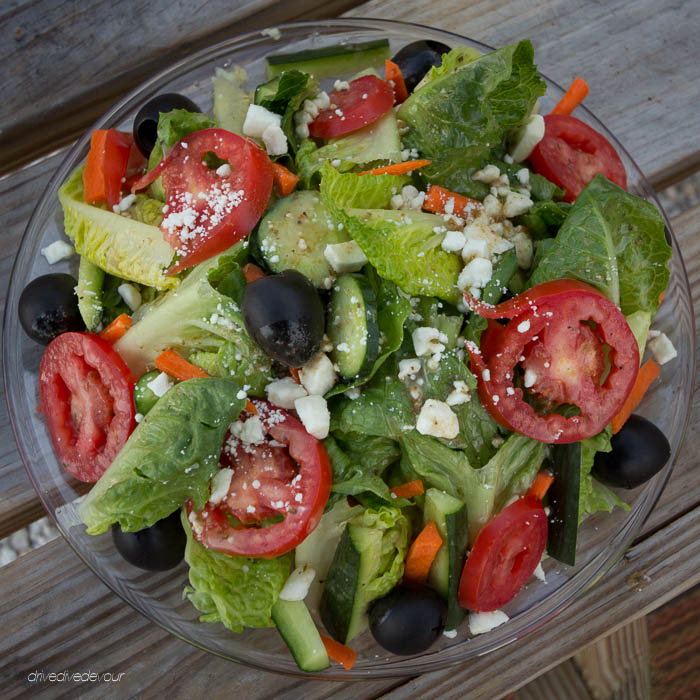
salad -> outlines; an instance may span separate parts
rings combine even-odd
[[[250,89],[244,68],[216,69],[211,114],[180,94],[159,94],[140,108],[131,131],[95,130],[87,159],[59,189],[66,237],[42,251],[50,262],[79,253],[78,278],[54,273],[31,281],[20,299],[19,318],[30,337],[47,345],[38,375],[41,406],[57,458],[73,478],[95,484],[78,508],[89,535],[111,531],[116,549],[132,565],[156,571],[189,566],[184,593],[206,623],[221,623],[231,630],[276,626],[301,670],[320,672],[334,659],[349,668],[354,661],[353,641],[367,631],[391,654],[419,654],[463,624],[475,636],[509,620],[503,610],[532,576],[544,579],[543,557],[574,565],[579,524],[592,513],[628,507],[610,487],[635,488],[659,472],[670,456],[668,441],[657,427],[632,412],[675,350],[666,336],[650,327],[668,282],[671,252],[661,215],[651,204],[627,192],[625,166],[606,138],[571,114],[588,90],[578,79],[550,115],[540,115],[538,99],[546,91],[527,39],[482,56],[472,48],[418,40],[391,56],[387,40],[267,56],[268,81]]]

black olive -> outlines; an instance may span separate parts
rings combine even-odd
[[[445,602],[437,592],[427,587],[400,585],[392,590],[388,595],[373,602],[369,609],[369,624],[371,632],[378,644],[387,650],[398,655],[409,655],[421,653],[427,649],[438,639],[444,628],[447,610]]]
[[[290,269],[276,275],[260,278],[245,286],[242,303],[243,319],[248,332],[258,345],[273,359],[289,367],[302,367],[318,353],[324,333],[324,310],[320,297],[310,280],[300,273]]]
[[[133,132],[134,139],[138,147],[145,156],[149,156],[157,140],[157,126],[160,113],[166,113],[176,109],[182,109],[194,112],[201,112],[200,108],[190,99],[177,93],[166,93],[153,98],[143,105],[134,119]]]
[[[668,440],[658,427],[643,417],[633,413],[617,434],[611,438],[612,452],[598,452],[595,457],[593,473],[596,478],[611,486],[633,489],[649,480],[662,469],[669,459],[671,450]]]
[[[134,532],[124,532],[118,524],[113,525],[111,530],[113,541],[117,550],[126,561],[139,568],[152,571],[164,571],[174,568],[183,560],[186,541],[186,536],[181,524],[179,511],[175,511],[173,514],[157,522],[153,526]]]
[[[392,59],[400,68],[409,94],[413,91],[431,67],[442,65],[442,55],[450,51],[450,47],[440,42],[432,40],[420,40],[409,44],[400,49]]]
[[[71,275],[63,273],[53,273],[37,277],[25,287],[20,297],[18,308],[19,320],[26,334],[36,342],[47,345],[61,333],[72,331],[84,331],[85,327],[78,308],[78,300],[75,290],[77,282]]]

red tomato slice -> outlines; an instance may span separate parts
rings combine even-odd
[[[546,443],[571,443],[598,434],[618,412],[632,389],[639,369],[639,355],[637,343],[624,317],[617,307],[598,291],[586,284],[573,280],[558,280],[539,285],[498,306],[486,305],[465,294],[468,305],[475,312],[490,318],[507,317],[511,319],[505,326],[492,322],[482,336],[481,352],[472,342],[467,344],[473,370],[477,377],[480,399],[494,419],[505,427]],[[580,407],[580,415],[566,417],[557,413],[542,415],[524,400],[523,388],[515,384],[516,376],[529,369],[534,379],[527,388],[535,396],[546,400],[549,405],[570,404]],[[610,371],[604,379],[603,345],[609,346]]]
[[[373,75],[366,75],[351,81],[347,90],[334,90],[330,96],[331,108],[321,111],[318,115],[309,125],[309,132],[311,136],[318,138],[330,138],[354,131],[376,120],[388,112],[394,104],[394,92],[389,84]]]
[[[195,537],[208,548],[240,556],[273,558],[291,550],[307,537],[319,522],[330,493],[332,473],[329,457],[322,443],[307,432],[299,421],[291,415],[264,402],[255,401],[258,415],[270,440],[261,445],[236,445],[222,461],[232,465],[234,473],[224,505],[215,506],[210,503],[196,517],[201,526],[201,532],[194,531]],[[266,526],[261,521],[274,516],[284,516],[282,521]],[[235,516],[242,524],[234,526],[228,521],[227,514]],[[190,516],[192,505],[188,503],[187,508]]]
[[[167,273],[172,274],[197,264],[224,251],[250,233],[262,215],[271,195],[273,179],[272,165],[265,151],[253,142],[223,129],[211,128],[192,133],[181,140],[161,163],[134,184],[132,190],[141,190],[161,175],[166,195],[166,211],[161,227],[165,237],[181,258]],[[229,174],[220,175],[202,161],[209,151],[229,163]]]
[[[104,473],[124,444],[135,426],[133,395],[134,379],[125,363],[111,345],[97,336],[84,333],[69,332],[60,335],[48,345],[40,364],[39,386],[41,409],[46,418],[51,439],[58,459],[71,474],[81,481],[94,482]]]
[[[543,138],[534,149],[529,158],[534,171],[566,190],[565,201],[572,202],[597,173],[601,173],[611,181],[626,190],[627,185],[625,168],[616,150],[604,136],[580,120],[570,115],[551,114],[544,116],[545,126],[545,133]]]
[[[546,545],[548,529],[547,517],[541,502],[533,496],[526,496],[514,502],[489,521],[478,534],[466,561],[460,580],[458,597],[460,606],[473,611],[486,612],[497,610],[514,598],[526,582],[531,577],[540,561]]]

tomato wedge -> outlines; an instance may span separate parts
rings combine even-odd
[[[394,92],[389,84],[374,75],[366,75],[349,82],[349,88],[345,90],[334,90],[330,96],[331,107],[322,111],[318,115],[309,125],[309,132],[311,136],[318,138],[330,138],[354,131],[377,120],[391,109],[394,103]]]
[[[544,117],[545,125],[545,133],[543,139],[536,145],[529,158],[534,171],[566,190],[565,201],[572,202],[597,173],[601,173],[611,181],[626,190],[627,185],[625,168],[616,150],[604,136],[577,118],[569,115],[557,114],[549,114]]]
[[[255,407],[268,439],[259,445],[246,444],[228,441],[221,462],[234,468],[225,502],[215,505],[208,503],[204,510],[192,516],[191,503],[187,504],[188,516],[199,524],[193,530],[195,537],[208,548],[239,556],[273,558],[291,550],[310,534],[319,522],[330,493],[332,473],[329,457],[322,443],[307,432],[299,421],[291,415],[264,402],[254,401]],[[266,526],[263,521],[281,516],[283,520]],[[240,524],[232,525],[228,516],[234,516]]]
[[[40,363],[39,386],[41,409],[46,418],[48,429],[58,459],[70,474],[82,481],[96,482],[114,459],[135,427],[133,395],[134,379],[125,363],[109,343],[98,336],[85,333],[69,332],[60,335],[48,345]]]
[[[465,294],[466,302],[474,312],[490,319],[510,318],[505,326],[492,321],[482,336],[481,351],[472,343],[467,344],[473,371],[477,376],[480,399],[494,419],[505,427],[546,443],[571,443],[598,434],[617,413],[633,387],[639,369],[639,351],[633,334],[620,310],[596,289],[580,281],[564,279],[541,284],[498,306],[485,304]],[[559,413],[539,413],[524,398],[524,389],[550,409],[562,405],[578,406],[579,415],[564,416]],[[605,345],[610,366],[606,376]]]
[[[547,517],[541,502],[536,497],[529,495],[515,501],[488,522],[479,533],[465,563],[460,580],[458,597],[460,606],[473,611],[486,612],[497,610],[514,598],[525,583],[532,575],[540,561],[546,545],[548,529]]]
[[[165,159],[132,186],[133,191],[144,188],[160,176],[166,193],[165,215],[161,227],[165,237],[181,258],[167,272],[173,274],[201,262],[222,252],[249,234],[261,217],[271,195],[273,179],[272,165],[265,151],[252,141],[224,129],[212,128],[191,133],[177,143]],[[227,162],[229,167],[222,170],[209,168],[203,160],[212,151],[218,158]]]

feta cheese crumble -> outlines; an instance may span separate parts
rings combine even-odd
[[[117,292],[132,312],[137,310],[141,305],[142,299],[138,288],[131,284],[127,283],[123,283],[117,287]]]
[[[447,403],[433,399],[428,399],[423,405],[417,419],[416,428],[421,434],[450,439],[454,439],[459,433],[459,425],[458,418]]]
[[[279,598],[287,601],[297,601],[304,600],[316,575],[316,571],[312,566],[304,565],[294,569],[285,583],[280,593]]]
[[[293,381],[289,376],[272,382],[265,387],[267,398],[269,402],[282,408],[290,410],[294,408],[296,400],[307,395],[307,390],[301,385]]]
[[[337,377],[331,361],[325,353],[321,352],[308,363],[299,370],[299,378],[302,386],[306,389],[309,394],[313,394],[322,395],[326,393],[334,386],[337,381]]]
[[[259,105],[251,104],[247,111],[243,126],[243,134],[247,136],[258,138],[262,138],[263,134],[268,127],[273,126],[281,127],[281,116],[270,111]]]
[[[223,501],[227,495],[233,475],[233,470],[229,468],[222,468],[213,476],[211,484],[211,494],[209,500],[210,503],[216,505]]]
[[[677,352],[671,341],[666,335],[665,333],[661,333],[649,341],[648,346],[657,362],[662,365],[677,357]]]
[[[174,384],[168,375],[162,372],[160,372],[155,378],[145,385],[159,398],[163,396]]]
[[[50,265],[52,265],[62,260],[69,258],[75,254],[74,248],[68,243],[62,240],[58,240],[41,249],[41,253]]]
[[[508,621],[509,617],[501,610],[497,610],[490,612],[483,612],[479,613],[473,612],[469,614],[469,627],[471,635],[478,635],[492,630]]]
[[[265,438],[265,431],[262,423],[259,417],[254,415],[244,421],[237,421],[231,424],[230,429],[231,434],[245,444],[259,444],[263,442]]]
[[[348,241],[334,244],[327,244],[324,250],[324,256],[335,272],[339,273],[359,271],[368,261],[368,260],[361,248],[355,241]]]
[[[330,413],[328,409],[326,400],[321,395],[310,395],[299,398],[294,401],[294,406],[301,421],[304,426],[309,433],[318,439],[323,439],[328,436],[330,425]]]

